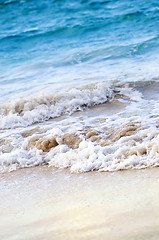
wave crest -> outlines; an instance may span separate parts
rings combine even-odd
[[[34,123],[41,122],[53,118],[58,117],[64,114],[71,114],[77,111],[82,110],[86,107],[92,106],[106,102],[113,98],[114,94],[113,90],[111,88],[108,83],[101,83],[93,84],[80,88],[73,88],[67,91],[57,92],[51,95],[46,95],[42,94],[35,97],[31,97],[26,99],[20,99],[16,101],[11,101],[7,103],[0,103],[0,117],[1,129],[12,128],[10,127],[28,126]]]

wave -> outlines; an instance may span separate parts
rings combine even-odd
[[[65,133],[57,128],[53,128],[43,133],[37,128],[32,129],[32,131],[21,134],[21,138],[23,135],[22,143],[15,144],[16,141],[4,140],[0,140],[0,172],[12,171],[20,168],[37,166],[47,164],[50,166],[55,167],[60,169],[69,168],[72,173],[95,171],[114,171],[130,169],[142,169],[142,168],[159,166],[159,131],[153,127],[143,127],[141,122],[130,122],[116,127],[114,129],[110,128],[106,128],[100,131],[95,128],[86,128],[75,132]]]
[[[0,3],[0,7],[5,6],[12,4],[18,3],[20,1],[18,0],[4,0],[4,1]]]
[[[2,104],[1,107],[1,127],[9,128],[11,129],[0,130],[0,172],[5,172],[15,170],[20,168],[37,166],[46,164],[53,167],[60,168],[69,168],[71,172],[104,171],[115,171],[129,169],[142,169],[142,168],[159,166],[159,104],[157,90],[159,86],[158,81],[137,82],[131,82],[121,85],[117,82],[111,83],[105,82],[88,85],[80,88],[74,88],[67,91],[57,92],[48,96],[43,95]],[[114,103],[118,109],[119,101],[124,101],[124,107],[109,115],[105,104],[100,113],[98,111],[101,106],[96,107],[92,109],[94,116],[90,115],[88,111],[70,116],[65,115],[65,117],[54,121],[45,122],[45,120],[64,114],[69,114],[99,104],[112,101],[108,104],[112,111]],[[31,124],[36,122],[39,124]],[[22,126],[19,128],[15,127]]]
[[[34,123],[40,122],[66,114],[71,114],[76,111],[82,110],[86,107],[90,107],[91,106],[109,101],[109,99],[113,97],[113,90],[109,86],[109,84],[105,83],[96,83],[98,84],[93,84],[86,86],[82,88],[73,88],[67,91],[57,92],[51,95],[46,95],[42,94],[35,97],[31,97],[26,99],[20,99],[18,100],[0,104],[0,122],[1,126],[0,129],[3,129],[24,126],[28,126]]]
[[[132,94],[133,90],[126,86],[122,86],[117,83],[111,85],[110,82],[102,82],[100,83],[92,84],[78,88],[73,88],[66,91],[61,91],[48,95],[43,94],[32,97],[17,100],[4,103],[0,103],[0,129],[6,129],[20,127],[28,126],[34,123],[42,122],[65,114],[69,114],[70,115],[75,112],[84,110],[87,107],[89,107],[107,102],[113,99],[117,96],[119,97],[123,91],[125,96],[129,96],[129,98],[133,98],[134,94]]]
[[[135,20],[139,17],[143,17],[144,16],[144,12],[142,11],[137,11],[128,13],[120,15],[119,14],[119,19],[124,20],[130,20],[135,19]]]

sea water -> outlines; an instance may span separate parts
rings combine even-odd
[[[0,172],[10,171],[25,167],[44,165],[60,168],[69,168],[71,172],[102,171],[115,171],[123,169],[136,169],[159,166],[159,98],[158,94],[159,88],[159,5],[158,1],[143,0],[139,1],[129,0],[77,0],[0,0]]]

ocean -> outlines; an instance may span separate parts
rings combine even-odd
[[[60,169],[68,168],[70,172],[75,173],[93,171],[115,171],[129,169],[138,169],[159,166],[159,26],[159,2],[144,0],[137,1],[131,0],[62,0],[0,0],[0,173],[8,172],[22,168],[44,165]]]

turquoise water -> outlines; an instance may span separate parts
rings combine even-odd
[[[80,86],[88,83],[113,79],[124,79],[126,82],[128,77],[135,80],[138,78],[150,78],[158,77],[159,49],[159,5],[158,1],[151,1],[145,0],[137,1],[123,0],[119,1],[107,0],[101,0],[97,1],[91,0],[53,0],[1,0],[0,6],[0,101],[6,101],[28,96],[41,91],[53,91],[63,89],[74,86]]]

